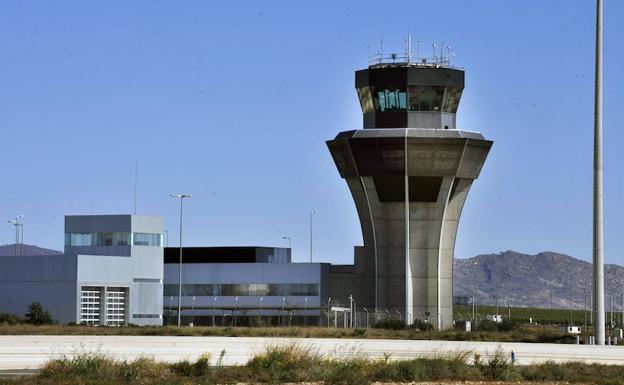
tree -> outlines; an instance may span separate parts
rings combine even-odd
[[[28,310],[25,316],[25,322],[36,325],[42,325],[53,324],[56,322],[49,313],[49,312],[43,309],[42,305],[38,302],[34,301],[28,308]]]

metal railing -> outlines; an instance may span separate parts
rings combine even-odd
[[[430,58],[424,57],[419,57],[406,54],[388,53],[390,54],[377,53],[368,57],[368,63],[370,67],[381,67],[389,65],[405,65],[410,66],[433,67],[441,67],[456,68],[451,65],[449,56],[434,56]]]

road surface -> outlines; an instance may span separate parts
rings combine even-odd
[[[205,353],[210,353],[214,365],[223,351],[221,363],[225,365],[245,364],[254,354],[264,351],[267,347],[274,346],[296,344],[328,357],[341,358],[379,358],[387,354],[393,359],[407,359],[419,357],[452,357],[466,353],[478,353],[485,360],[498,352],[508,358],[514,350],[517,363],[522,365],[550,361],[561,362],[578,361],[607,364],[624,364],[624,348],[613,346],[595,346],[560,344],[438,341],[364,339],[292,338],[240,337],[189,337],[155,336],[37,336],[0,336],[0,370],[36,369],[51,359],[85,353],[96,353],[121,360],[131,360],[141,357],[151,357],[158,361],[173,362],[185,359],[195,359]]]

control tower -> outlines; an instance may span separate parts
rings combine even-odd
[[[456,115],[464,86],[464,70],[451,66],[443,46],[433,58],[413,57],[409,43],[404,55],[376,55],[369,59],[369,67],[355,72],[355,85],[363,113],[363,129],[341,132],[327,144],[341,177],[345,179],[355,202],[362,229],[364,245],[355,248],[355,265],[331,267],[331,293],[333,298],[343,300],[352,294],[360,309],[365,306],[372,313],[376,308],[379,319],[390,313],[410,325],[417,319],[429,322],[437,329],[452,328],[453,262],[456,234],[462,209],[470,187],[479,174],[493,142],[485,139],[481,133],[456,129]]]

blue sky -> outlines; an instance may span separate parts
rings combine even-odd
[[[361,128],[361,113],[354,88],[354,71],[366,66],[368,52],[374,53],[382,36],[386,50],[401,50],[408,31],[427,53],[432,42],[448,41],[456,55],[455,64],[466,68],[466,86],[458,114],[458,128],[482,132],[495,143],[481,175],[474,184],[464,210],[456,246],[457,258],[510,249],[530,253],[551,249],[586,259],[591,257],[591,218],[594,1],[399,1],[391,2],[285,1],[281,2],[7,1],[0,5],[0,169],[0,219],[25,214],[25,243],[62,249],[64,214],[107,214],[132,212],[135,162],[139,162],[138,213],[165,216],[170,244],[177,244],[178,206],[167,194],[180,191],[196,195],[186,203],[185,240],[188,245],[286,245],[281,236],[292,236],[295,261],[308,259],[308,212],[313,207],[320,211],[315,220],[315,259],[350,264],[354,246],[362,243],[360,228],[349,191],[336,170],[325,143],[340,131]],[[624,222],[623,119],[620,109],[624,102],[624,0],[605,2],[605,233],[607,262],[624,263]],[[0,244],[13,242],[13,228],[7,223],[0,228]]]

